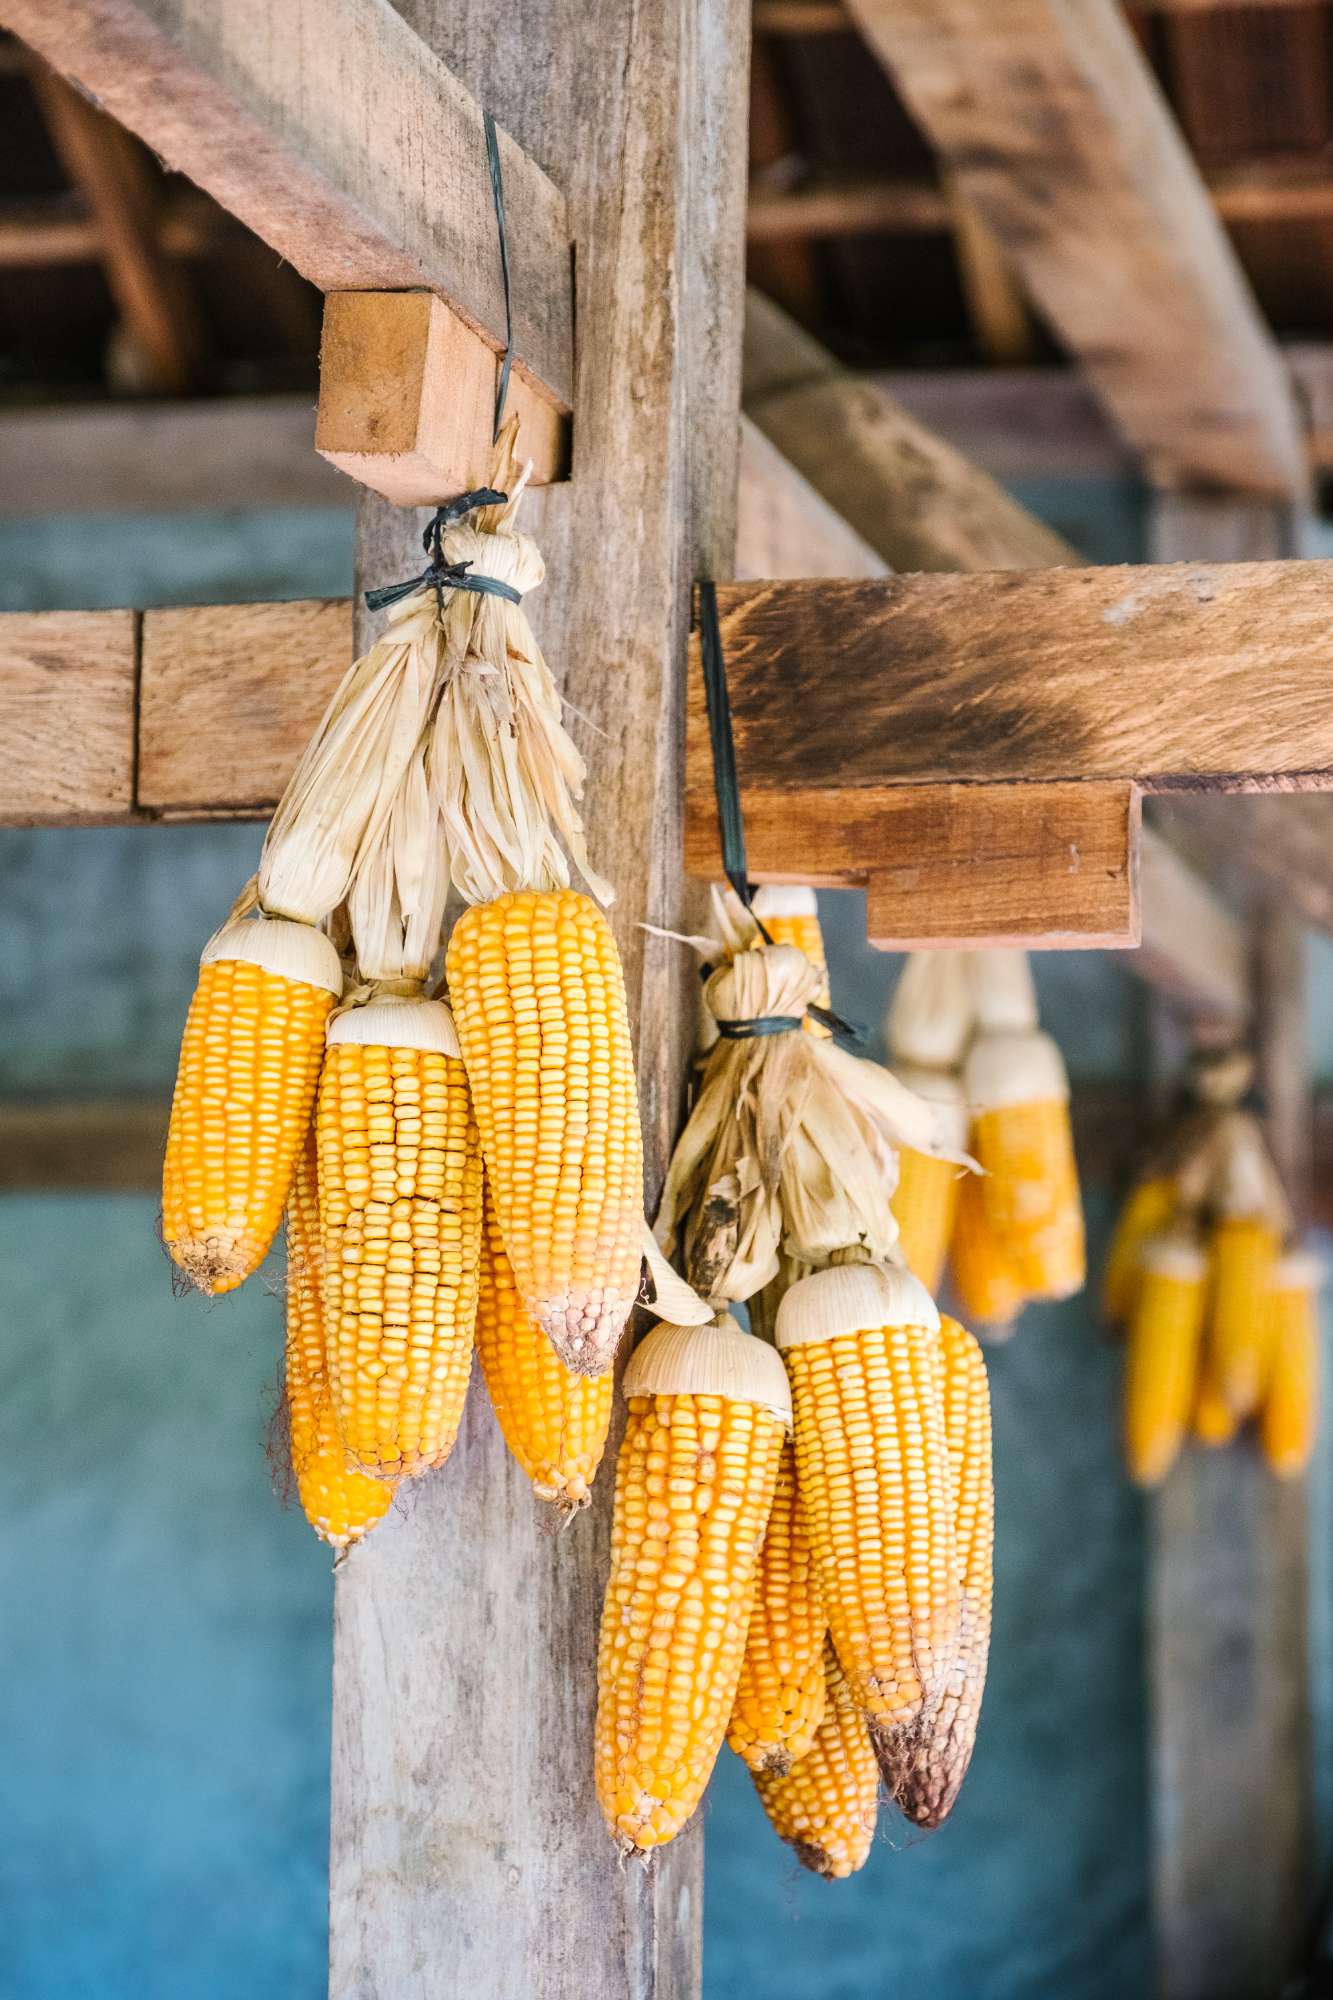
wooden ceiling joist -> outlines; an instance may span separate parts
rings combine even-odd
[[[1155,484],[1198,485],[1284,496],[1303,494],[1307,478],[1299,421],[1287,378],[1193,162],[1116,0],[1021,0],[999,9],[986,0],[849,0],[848,13],[890,73],[915,117],[1013,262],[1031,298],[1086,371]]]
[[[767,298],[751,289],[746,304],[743,393],[746,416],[863,539],[894,569],[913,571],[1042,567],[1079,561],[1075,551],[945,443],[918,425],[877,383],[844,370],[832,355]]]
[[[0,23],[13,30],[160,156],[214,196],[322,290],[434,290],[496,355],[505,346],[505,304],[480,105],[386,0],[288,0],[277,10],[265,0],[215,0],[204,10],[186,0],[0,0]],[[531,158],[502,132],[500,138],[512,273],[514,370],[559,410],[570,410],[573,391],[573,316],[571,234],[564,197]]]

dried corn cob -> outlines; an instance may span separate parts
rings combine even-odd
[[[462,913],[448,945],[448,977],[495,1209],[522,1302],[570,1368],[595,1376],[609,1367],[639,1286],[643,1211],[642,1140],[621,964],[611,927],[587,895],[568,890],[510,893]]]
[[[856,1699],[877,1728],[908,1727],[945,1692],[958,1656],[962,1582],[957,1555],[937,1313],[923,1286],[904,1269],[849,1262],[814,1274],[792,1286],[779,1307],[776,1338],[792,1383],[798,1480],[833,1640]]]
[[[569,1513],[587,1504],[606,1442],[613,1396],[612,1373],[592,1378],[569,1371],[544,1333],[528,1316],[517,1293],[488,1191],[484,1209],[480,1286],[476,1323],[476,1351],[504,1440],[540,1497]]]
[[[1273,1275],[1272,1302],[1273,1324],[1270,1369],[1260,1421],[1260,1440],[1266,1460],[1279,1477],[1294,1477],[1306,1470],[1313,1448],[1318,1419],[1319,1324],[1318,1299],[1323,1272],[1317,1259],[1304,1251],[1289,1252],[1279,1260]]]
[[[975,1010],[968,953],[950,950],[933,950],[910,954],[905,961],[888,1010],[885,1027],[889,1055],[895,1069],[900,1063],[937,1072],[955,1070],[961,1063],[974,1026]]]
[[[956,1218],[962,1170],[951,1161],[924,1155],[906,1146],[898,1153],[898,1180],[889,1204],[898,1226],[898,1251],[905,1263],[933,1295],[938,1291]],[[894,1065],[894,1073],[906,1087],[928,1101],[953,1110],[955,1120],[952,1135],[953,1148],[962,1152],[967,1142],[967,1124],[960,1083],[948,1072],[925,1070],[900,1063]]]
[[[756,1773],[755,1784],[765,1811],[778,1836],[791,1847],[804,1867],[827,1880],[842,1879],[860,1870],[870,1853],[876,1825],[879,1775],[868,1726],[852,1694],[831,1644],[825,1641],[822,1669],[827,1685],[822,1717],[812,1748],[788,1770]]]
[[[1210,1240],[1211,1269],[1207,1321],[1208,1367],[1220,1394],[1238,1420],[1249,1418],[1260,1405],[1267,1371],[1272,1327],[1271,1286],[1279,1247],[1277,1230],[1267,1219],[1257,1216],[1222,1217],[1214,1226]]]
[[[780,1454],[790,1417],[789,1390],[776,1354],[724,1315],[711,1327],[652,1329],[632,1356],[623,1381],[630,1411],[617,1465],[611,1565],[599,1638],[595,1786],[606,1821],[622,1852],[649,1851],[675,1837],[701,1799],[732,1713],[753,1601],[759,1551],[776,1487]]]
[[[976,1175],[964,1175],[959,1183],[955,1221],[950,1244],[951,1281],[964,1318],[991,1340],[1006,1339],[1026,1299],[1015,1268],[991,1229],[980,1180]]]
[[[1193,1436],[1208,1448],[1217,1448],[1230,1443],[1239,1431],[1238,1420],[1218,1389],[1205,1359],[1194,1402],[1191,1423]]]
[[[1079,1291],[1085,1279],[1084,1231],[1068,1106],[1068,1082],[1058,1049],[1050,1038],[1033,1029],[1010,1032],[988,1030],[974,1041],[967,1060],[963,1088],[973,1111],[972,1147],[984,1172],[981,1189],[988,1221],[1028,1297],[1060,1299]]]
[[[1207,1260],[1190,1234],[1176,1231],[1149,1241],[1140,1252],[1138,1292],[1130,1321],[1126,1358],[1124,1431],[1129,1476],[1142,1487],[1159,1485],[1174,1463],[1190,1423],[1198,1376],[1207,1291]]]
[[[350,1462],[380,1478],[416,1474],[444,1462],[457,1434],[469,1377],[478,1287],[483,1175],[476,1128],[450,1010],[440,1002],[379,1000],[337,1016],[331,1024],[318,1104],[319,1187],[331,1377],[338,1422]]]
[[[994,1517],[990,1395],[984,1355],[974,1337],[950,1317],[940,1318],[940,1342],[944,1368],[944,1402],[962,1594],[959,1654],[944,1695],[913,1729],[876,1736],[881,1766],[889,1791],[906,1817],[924,1830],[936,1829],[952,1811],[973,1754],[987,1669],[992,1617]]]
[[[727,1741],[754,1772],[786,1770],[809,1751],[824,1710],[824,1645],[827,1622],[814,1568],[808,1533],[801,1510],[792,1445],[783,1444],[776,1491],[760,1557],[754,1604]]]
[[[393,1500],[393,1484],[348,1469],[336,1419],[328,1376],[321,1267],[315,1138],[312,1127],[298,1160],[287,1211],[288,1279],[287,1283],[285,1383],[290,1432],[291,1463],[301,1504],[316,1534],[339,1551],[360,1539],[385,1515]]]
[[[343,983],[338,955],[324,934],[303,923],[271,920],[227,923],[206,945],[183,1036],[164,1163],[163,1236],[173,1260],[199,1289],[216,1294],[233,1290],[258,1267],[277,1231],[311,1115],[323,1051],[326,1020]]]
[[[1178,1198],[1175,1178],[1162,1174],[1150,1174],[1135,1185],[1120,1210],[1106,1258],[1102,1282],[1102,1311],[1108,1320],[1127,1323],[1134,1308],[1140,1282],[1140,1257],[1147,1240],[1165,1229],[1175,1213]]]

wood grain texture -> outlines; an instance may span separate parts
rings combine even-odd
[[[660,0],[650,7],[568,0],[514,0],[499,36],[491,5],[412,0],[408,19],[565,187],[577,240],[580,327],[573,479],[535,494],[524,520],[545,553],[549,578],[531,604],[534,628],[577,714],[570,724],[591,766],[585,809],[591,853],[617,881],[616,923],[636,1033],[652,1194],[681,1111],[694,973],[680,949],[638,929],[639,920],[692,927],[680,870],[683,692],[691,578],[727,572],[733,551],[745,169],[744,100],[749,11],[737,0]],[[334,2000],[571,2000],[698,2000],[702,1825],[697,1822],[648,1868],[620,1868],[593,1799],[591,1770],[596,1626],[607,1558],[611,1465],[606,1466],[591,1510],[557,1537],[503,1448],[483,1396],[474,1394],[452,1462],[338,1572],[335,1626],[331,1992]],[[361,564],[367,584],[397,574],[417,523],[364,501]]]
[[[1030,782],[1134,777],[1147,788],[1333,788],[1333,665],[1325,641],[1333,611],[1333,562],[1176,563],[1161,566],[722,585],[718,600],[743,788],[814,795],[829,787],[940,782]],[[702,796],[710,785],[701,675],[691,680],[690,791]]]
[[[480,104],[385,0],[178,0],[0,0],[0,23],[12,29],[173,166],[211,193],[323,291],[424,288],[438,291],[494,352],[504,346],[504,304]],[[570,408],[574,338],[569,221],[564,198],[539,166],[503,132],[500,140],[513,278],[515,369],[562,408]]]
[[[747,861],[752,880],[867,887],[867,933],[870,944],[892,950],[1019,943],[1028,948],[1129,948],[1139,940],[1137,877],[1138,792],[1131,783],[1007,786],[961,785],[837,788],[814,795],[745,790]],[[708,791],[687,795],[686,866],[690,872],[715,881],[722,871],[711,777]]]
[[[889,566],[747,417],[741,421],[735,574],[740,578],[819,577],[872,577],[887,574]]]
[[[347,600],[300,600],[288,602],[163,609],[144,613],[139,718],[138,806],[180,817],[187,809],[240,816],[272,810],[352,657],[352,612]]]
[[[436,506],[484,483],[491,450],[500,361],[443,300],[429,293],[346,292],[330,294],[325,303],[320,361],[320,394],[315,449],[347,475],[400,506]],[[531,484],[545,485],[565,475],[568,458],[568,421],[521,378],[510,378],[505,413],[520,418],[519,450],[532,464]]]
[[[1308,484],[1298,419],[1281,363],[1198,173],[1116,0],[1016,0],[999,10],[987,0],[848,0],[849,16],[891,73],[909,108],[1013,260],[1027,290],[1070,352],[1080,360],[1155,485],[1204,484],[1279,496],[1301,495]]]
[[[893,570],[924,571],[1046,567],[1079,560],[1073,549],[943,441],[922,428],[873,379],[852,375],[773,303],[751,289],[745,306],[744,397],[747,417]]]
[[[95,823],[129,815],[133,811],[138,618],[132,610],[0,614],[0,739],[5,749],[0,765],[0,823],[23,825]]]

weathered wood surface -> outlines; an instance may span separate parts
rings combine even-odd
[[[0,23],[12,29],[173,166],[211,193],[322,290],[436,290],[493,352],[504,347],[504,302],[480,103],[384,0],[213,0],[0,0]],[[515,369],[563,409],[572,406],[573,295],[569,221],[564,197],[530,156],[502,132],[500,138],[513,281]]]
[[[828,788],[940,782],[1022,783],[1133,777],[1146,787],[1329,789],[1333,782],[1333,668],[1325,639],[1333,613],[1333,562],[1295,561],[1150,566],[724,585],[717,592],[742,787],[816,796]],[[689,788],[694,801],[706,797],[711,784],[701,674],[691,679]]]
[[[400,506],[438,505],[482,483],[490,454],[500,362],[442,300],[430,293],[346,292],[331,294],[325,304],[320,360],[320,391],[315,449],[345,474]],[[542,486],[564,475],[568,457],[568,421],[520,377],[510,381],[506,409],[520,418],[519,450],[532,467],[531,484]]]
[[[5,745],[0,767],[0,821],[14,824],[97,822],[131,815],[134,807],[135,709],[138,618],[132,610],[0,614],[0,741]]]
[[[1310,1847],[1310,1664],[1308,1655],[1309,1521],[1305,1482],[1279,1483],[1249,1445],[1224,1451],[1189,1449],[1150,1510],[1149,1642],[1154,1823],[1154,1921],[1161,2000],[1274,2000],[1288,1972],[1304,1923]],[[1252,968],[1259,1076],[1270,1106],[1268,1136],[1301,1213],[1308,1199],[1309,1113],[1302,939],[1291,912],[1271,906],[1254,917]],[[1281,546],[1291,524],[1280,512],[1267,524],[1242,504],[1232,516],[1166,497],[1159,500],[1153,538],[1159,548],[1207,555]]]
[[[1283,497],[1304,493],[1307,477],[1297,411],[1278,357],[1196,168],[1116,0],[1020,0],[998,9],[988,0],[848,0],[848,15],[891,73],[908,106],[1008,253],[1032,298],[1088,374],[1156,485],[1207,484]]]
[[[545,552],[549,579],[531,603],[534,625],[580,719],[572,725],[589,760],[588,843],[621,891],[615,910],[639,1048],[650,1180],[655,1190],[681,1107],[693,970],[679,948],[638,930],[638,919],[689,925],[680,871],[681,719],[690,579],[727,571],[733,547],[744,187],[744,93],[749,11],[736,0],[588,8],[585,0],[515,0],[499,38],[491,6],[414,0],[408,18],[567,190],[577,242],[580,328],[573,480],[534,495],[527,523]],[[591,1795],[596,1619],[607,1559],[609,1464],[592,1509],[558,1537],[505,1452],[483,1395],[475,1393],[451,1464],[339,1570],[336,1598],[331,1992],[335,2000],[571,2000],[698,2000],[702,1829],[697,1823],[648,1869],[620,1867]],[[397,574],[415,526],[371,500],[363,505],[362,580]]]
[[[1243,1029],[1251,1009],[1249,929],[1208,884],[1154,828],[1148,825],[1141,830],[1139,855],[1142,932],[1139,951],[1127,962],[1165,1001],[1203,1026],[1226,1025],[1235,1033]],[[1227,799],[1228,811],[1241,802]]]
[[[1136,854],[1139,819],[1138,791],[1131,783],[1008,786],[960,785],[836,788],[814,795],[744,788],[747,862],[752,880],[866,886],[867,933],[870,944],[892,950],[1009,944],[1019,937],[1028,948],[1129,948],[1140,941]],[[699,876],[717,879],[721,869],[716,813],[711,791],[687,799],[686,868]]]
[[[872,577],[887,574],[889,566],[819,493],[749,418],[741,419],[735,574],[741,578],[810,577]]]
[[[58,513],[170,513],[216,509],[355,506],[356,490],[313,451],[315,412],[310,396],[285,395],[15,409],[0,415],[0,517],[29,518]]]
[[[138,806],[142,810],[180,815],[193,808],[245,815],[273,807],[352,657],[352,610],[347,600],[298,600],[289,602],[161,609],[144,615],[139,690]]]
[[[743,384],[746,415],[893,570],[920,571],[1045,567],[1078,560],[1074,550],[945,443],[922,428],[872,379],[851,374],[772,302],[753,290],[747,295]]]

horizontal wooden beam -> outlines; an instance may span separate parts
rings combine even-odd
[[[771,187],[761,180],[751,185],[747,215],[747,234],[751,242],[767,242],[797,237],[817,238],[885,234],[948,234],[954,228],[954,212],[947,193],[937,181],[919,178],[861,175],[844,177],[815,177],[793,186]],[[1303,155],[1290,159],[1262,157],[1211,170],[1204,183],[1217,215],[1227,224],[1327,221],[1333,217],[1333,176],[1322,158]]]
[[[891,74],[908,107],[1010,258],[1028,293],[1090,378],[1156,484],[1213,486],[1272,495],[1301,496],[1308,478],[1297,412],[1277,354],[1195,166],[1116,0],[1022,0],[1000,9],[984,0],[849,0],[848,12]]]
[[[129,824],[149,818],[192,819],[264,817],[271,810],[352,655],[352,610],[349,601],[330,600],[134,611],[54,612],[0,615],[0,736],[8,750],[0,770],[0,825]]]
[[[742,782],[755,790],[810,794],[866,786],[1134,779],[1148,789],[1333,789],[1333,671],[1325,636],[1333,620],[1333,561],[1166,564],[1162,565],[896,577],[882,581],[722,584],[717,590]],[[710,785],[700,679],[695,673],[690,790],[704,798]]]
[[[155,1192],[160,1188],[162,1158],[170,1104],[153,1098],[137,1098],[0,1102],[0,1193]]]
[[[313,451],[315,413],[309,394],[57,405],[0,412],[0,518],[30,518],[53,514],[172,514],[208,510],[354,506],[356,489]]]
[[[159,155],[214,196],[323,291],[431,289],[494,354],[504,348],[506,312],[480,105],[385,0],[233,0],[201,8],[188,0],[0,0],[0,23],[12,29]],[[573,313],[571,232],[564,198],[533,160],[502,132],[500,139],[512,274],[514,368],[540,395],[567,411],[573,395]]]
[[[745,414],[807,481],[892,568],[907,571],[1025,568],[1077,562],[1076,552],[948,444],[922,428],[873,379],[852,374],[772,302],[752,289],[746,303],[743,391]]]

